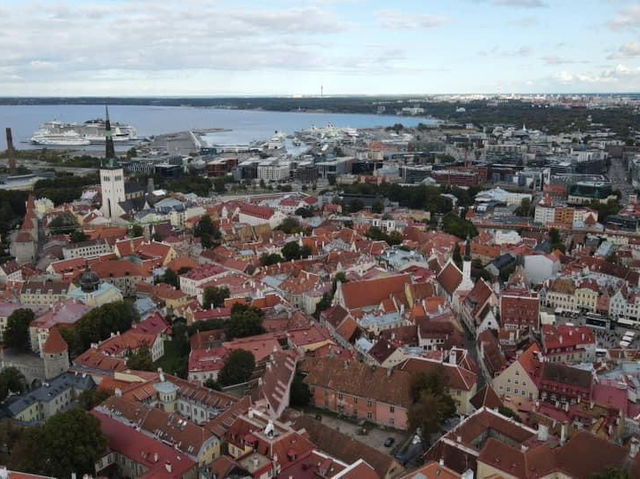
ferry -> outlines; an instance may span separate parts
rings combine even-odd
[[[93,144],[104,144],[106,135],[106,122],[101,119],[94,119],[80,124],[76,123],[64,123],[56,120],[47,122],[41,125],[31,138],[31,142],[36,145],[57,146],[85,146]],[[116,122],[111,124],[112,132],[112,136],[114,143],[125,143],[138,140],[137,131],[133,126],[123,124]]]

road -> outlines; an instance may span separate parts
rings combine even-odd
[[[625,166],[625,162],[620,158],[611,158],[611,165],[609,171],[609,178],[612,184],[614,190],[618,189],[622,194],[622,198],[621,200],[623,204],[628,204],[630,195],[634,193],[634,189],[629,181],[629,173]]]

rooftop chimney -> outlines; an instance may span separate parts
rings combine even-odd
[[[537,434],[539,442],[544,442],[548,441],[549,435],[548,426],[542,424],[538,424],[538,434]]]
[[[16,162],[15,151],[12,138],[12,132],[11,128],[6,128],[6,136],[7,150],[9,158],[9,166],[11,175],[16,175]]]
[[[630,444],[630,448],[629,455],[631,458],[635,458],[638,453],[640,449],[640,441],[636,438],[632,438]]]
[[[567,439],[568,433],[568,427],[569,427],[568,423],[563,423],[561,426],[561,433],[560,444],[563,445],[565,444]]]

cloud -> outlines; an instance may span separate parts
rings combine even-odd
[[[608,23],[610,27],[615,30],[626,28],[635,29],[640,28],[640,6],[634,6],[632,7],[626,8],[619,11],[617,16]]]
[[[530,16],[526,16],[528,17],[523,17],[518,19],[510,20],[509,23],[511,25],[521,27],[527,27],[536,26],[538,23],[538,19],[534,17]]]
[[[623,82],[628,85],[630,80],[634,82],[640,77],[640,67],[630,67],[620,64],[615,67],[597,72],[576,72],[562,71],[554,75],[554,79],[560,83],[565,85],[588,84],[592,85],[601,84],[615,84]]]
[[[326,47],[332,35],[346,31],[351,27],[330,9],[313,6],[268,9],[225,7],[214,1],[184,0],[117,0],[109,3],[95,4],[65,0],[54,3],[23,2],[3,11],[0,20],[0,66],[1,78],[23,78],[45,82],[42,72],[47,71],[46,80],[51,82],[87,78],[99,71],[182,71],[190,69],[236,70],[243,71],[263,69],[308,70],[330,69],[334,64],[338,67],[343,58],[333,58]]]
[[[631,42],[621,45],[618,51],[612,54],[607,57],[609,59],[614,59],[631,58],[640,56],[640,42]]]
[[[515,49],[505,49],[498,47],[494,47],[488,51],[481,51],[477,53],[482,56],[505,57],[523,57],[530,56],[533,52],[532,47],[525,45]]]
[[[378,22],[382,27],[392,29],[426,29],[439,27],[447,23],[448,19],[445,17],[434,15],[406,13],[402,11],[393,9],[385,9],[377,12],[376,17]]]
[[[547,55],[540,58],[548,65],[560,65],[571,64],[586,63],[590,63],[587,61],[566,58],[556,55]]]
[[[517,7],[534,8],[545,7],[548,5],[541,0],[493,0],[493,5],[510,6]]]

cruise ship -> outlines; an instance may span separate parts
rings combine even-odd
[[[34,134],[30,141],[34,144],[50,146],[54,145],[59,146],[86,146],[92,144],[103,144],[105,141],[105,121],[101,119],[87,121],[83,123],[65,123],[58,121],[52,121],[44,123],[40,127]],[[115,122],[111,124],[112,132],[112,136],[114,143],[125,143],[138,140],[137,130],[132,126]]]

